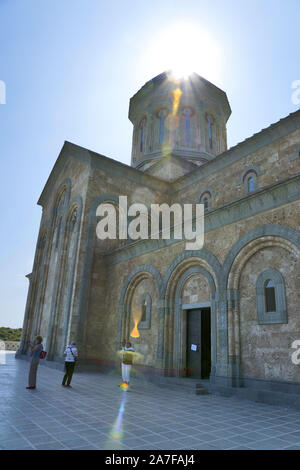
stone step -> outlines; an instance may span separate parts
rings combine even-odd
[[[204,387],[202,383],[196,383],[196,395],[205,395],[209,394],[208,389]]]
[[[196,388],[196,395],[205,395],[209,394],[208,390],[204,389],[200,389]]]
[[[178,390],[185,390],[185,392],[191,393],[199,395],[207,395],[209,392],[204,384],[198,381],[198,379],[181,378],[175,377],[163,377],[157,382],[156,382],[158,386],[172,388],[173,390],[178,387]]]
[[[238,398],[244,400],[248,400],[256,402],[264,403],[272,405],[281,406],[288,408],[292,408],[300,410],[300,398],[299,394],[291,393],[285,393],[280,391],[276,391],[265,389],[261,389],[249,387],[227,387],[215,385],[210,385],[209,391],[213,394],[228,397],[236,396]]]

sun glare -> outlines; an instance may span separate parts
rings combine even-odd
[[[185,78],[194,72],[211,81],[216,80],[219,76],[219,71],[221,55],[219,48],[208,32],[191,24],[177,24],[167,29],[156,36],[150,46],[145,58],[147,61],[147,73],[152,76],[166,70],[171,70],[175,78]]]

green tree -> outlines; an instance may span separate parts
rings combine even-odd
[[[22,328],[14,329],[7,327],[0,327],[0,340],[5,341],[20,341],[22,332]]]

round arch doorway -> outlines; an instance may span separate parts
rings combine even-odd
[[[210,303],[201,304],[190,306],[182,305],[183,315],[186,320],[186,364],[185,373],[186,377],[201,379],[209,379],[211,372],[211,313]]]

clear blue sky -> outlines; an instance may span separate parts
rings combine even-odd
[[[293,81],[300,80],[299,60],[300,54],[299,28],[300,0],[216,0],[212,2],[199,0],[10,0],[0,0],[0,79],[6,83],[6,104],[0,104],[1,199],[0,280],[0,326],[22,327],[28,285],[28,281],[24,276],[31,271],[42,209],[36,203],[65,139],[130,165],[132,125],[127,119],[129,98],[148,80],[162,71],[163,58],[152,53],[155,38],[175,24],[192,24],[194,28],[208,32],[214,43],[218,45],[221,58],[217,75],[208,76],[197,65],[196,71],[226,91],[232,110],[232,115],[228,123],[228,144],[232,146],[297,109],[291,98]],[[208,44],[199,44],[198,48],[210,53]],[[183,40],[188,35],[183,31]]]

